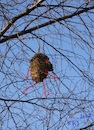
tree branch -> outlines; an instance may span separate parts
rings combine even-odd
[[[94,126],[94,122],[91,123],[91,124],[83,128],[79,129],[80,130],[86,130],[86,129],[91,127]]]
[[[69,15],[58,18],[54,19],[51,20],[42,24],[36,26],[27,30],[23,30],[18,33],[8,36],[3,37],[5,38],[0,39],[0,43],[2,43],[6,41],[11,39],[16,38],[19,36],[23,36],[22,35],[30,33],[35,30],[39,29],[43,27],[45,27],[52,24],[60,21],[63,20],[70,18],[73,18],[71,17],[76,16],[83,13],[88,11],[94,9],[94,6],[90,6],[92,7],[84,8],[73,13]],[[42,1],[43,1],[44,0],[42,0]]]
[[[27,7],[26,11],[25,11],[22,13],[16,16],[11,20],[9,22],[0,33],[0,37],[1,36],[10,28],[13,23],[22,17],[27,15],[32,11],[37,8],[40,4],[41,3],[45,0],[38,0],[29,10]]]

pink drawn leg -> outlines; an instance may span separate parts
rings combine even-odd
[[[44,93],[45,97],[48,97],[49,96],[49,92],[47,95],[46,91],[46,87],[44,83],[44,80],[42,83],[44,87]]]
[[[27,80],[28,79],[30,70],[29,71],[28,69],[27,74],[25,78]]]
[[[35,82],[33,85],[29,86],[28,87],[24,89],[23,93],[26,95],[27,95],[27,92],[26,91],[30,88],[34,87],[36,84]]]
[[[58,77],[56,77],[46,72],[43,73],[45,74],[52,77],[55,81]]]

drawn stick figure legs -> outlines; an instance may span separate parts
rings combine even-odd
[[[47,76],[51,76],[55,81],[58,77],[56,77],[48,73],[48,75],[47,72],[45,72],[43,73],[47,75]]]
[[[27,92],[26,91],[30,88],[34,87],[37,83],[36,83],[32,84],[32,85],[27,87],[27,89],[26,87],[23,92],[26,96],[27,94]],[[46,90],[46,86],[44,82],[44,80],[42,83],[44,87],[44,94],[46,98],[49,96],[49,92],[47,95]],[[59,77],[52,76],[54,75],[47,73],[49,72],[44,72],[45,75],[50,76],[55,80]],[[27,80],[29,76],[30,70],[28,70],[27,75],[25,78]]]
[[[49,92],[47,95],[46,90],[46,85],[44,84],[44,80],[42,83],[44,87],[44,93],[45,97],[48,97],[49,96]]]
[[[30,88],[34,87],[36,84],[35,82],[33,85],[29,86],[28,87],[24,89],[23,93],[26,95],[27,95],[27,92],[26,91]]]

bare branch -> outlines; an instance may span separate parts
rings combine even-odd
[[[71,18],[75,16],[79,15],[85,12],[89,12],[87,11],[94,9],[94,6],[90,6],[92,7],[84,8],[73,13],[69,15],[54,19],[44,23],[36,26],[27,30],[24,30],[18,33],[8,36],[4,36],[4,38],[0,39],[0,43],[2,43],[8,40],[9,40],[19,37],[17,36],[21,36],[25,34],[30,33],[33,31],[47,26],[60,21],[65,20],[69,18]],[[30,10],[29,9],[29,11],[30,11]],[[26,13],[26,12],[25,11],[25,13]],[[21,14],[21,16],[22,16],[22,15]],[[16,18],[15,17],[15,19],[16,19]],[[18,19],[18,18],[17,17],[17,19]],[[10,26],[9,25],[9,27],[10,27]]]
[[[10,25],[14,25],[12,24],[17,21],[19,19],[27,15],[32,11],[38,7],[44,0],[38,0],[32,7],[28,9],[29,8],[25,9],[27,10],[18,15],[13,18],[11,18],[13,19],[9,21],[9,22],[3,29],[0,33],[0,36],[4,36],[2,35],[12,26]]]

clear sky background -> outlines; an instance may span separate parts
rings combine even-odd
[[[94,10],[91,11],[57,22],[53,24],[36,30],[28,34],[20,36],[14,39],[12,39],[0,44],[0,100],[0,116],[2,120],[2,130],[22,130],[78,130],[90,124],[94,121],[94,85],[94,46]],[[69,15],[72,13],[91,6],[94,6],[94,2],[91,2],[87,5],[85,1],[81,0],[78,1],[74,0],[66,0],[57,7],[49,11],[36,19],[37,20],[31,21],[36,17],[53,6],[50,7],[49,5],[56,5],[62,1],[49,0],[43,3],[47,7],[40,7],[31,12],[30,14],[18,20],[13,25],[4,35],[6,36],[14,34],[19,32],[27,26],[26,30],[46,22],[50,20]],[[24,89],[34,83],[31,77],[27,80],[25,78],[30,65],[30,60],[34,54],[38,52],[38,44],[40,44],[40,51],[48,56],[52,64],[54,69],[54,73],[50,72],[49,73],[55,76],[58,76],[58,79],[56,80],[49,76],[44,80],[44,82],[47,88],[47,94],[49,91],[49,97],[45,99],[43,85],[44,84],[40,83],[36,84],[35,87],[28,89],[28,93],[27,96],[22,93]],[[27,6],[28,8],[36,2],[28,0],[26,1],[11,1],[5,0],[0,2],[4,6],[4,10],[6,12],[6,16],[11,19],[18,14],[24,12]],[[1,12],[0,23],[0,30],[9,22],[3,19],[3,16]],[[5,37],[2,35],[1,39]],[[9,12],[6,11],[10,10]],[[1,10],[2,13],[2,7]]]

